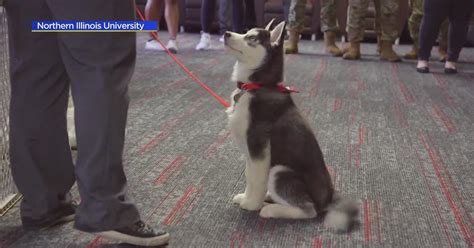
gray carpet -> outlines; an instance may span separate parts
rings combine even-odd
[[[164,226],[172,235],[171,247],[438,247],[473,247],[474,171],[474,48],[463,50],[459,75],[448,76],[442,73],[442,63],[432,63],[434,74],[421,75],[414,70],[414,61],[395,64],[379,61],[373,44],[363,45],[363,59],[354,63],[325,55],[321,42],[301,41],[301,55],[286,56],[286,83],[298,87],[302,92],[293,96],[316,133],[335,183],[337,190],[360,201],[360,225],[350,234],[337,234],[324,229],[318,220],[293,221],[260,219],[256,212],[243,211],[231,203],[232,196],[244,190],[244,159],[229,136],[224,109],[191,80],[165,54],[143,50],[146,35],[139,35],[137,68],[130,88],[131,99],[125,157],[130,196],[136,201],[144,219],[153,224]],[[39,232],[25,233],[20,227],[18,207],[0,219],[0,247],[128,247],[111,243],[98,237],[73,230],[71,225]],[[199,77],[227,99],[235,85],[228,80],[234,60],[226,54],[215,36],[214,51],[198,52],[193,49],[199,37],[195,34],[180,35],[180,59]],[[396,51],[403,53],[409,51],[409,46],[398,46]]]

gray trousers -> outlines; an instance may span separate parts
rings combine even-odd
[[[231,17],[232,19],[231,13],[232,15],[231,10],[232,4],[230,0],[220,0],[219,3],[218,13],[219,15],[219,24],[220,32],[219,32],[222,36],[226,31],[231,30]]]
[[[136,208],[125,196],[126,179],[123,168],[122,157],[128,105],[128,85],[134,70],[136,54],[135,47],[136,39],[134,33],[31,33],[31,24],[32,20],[134,20],[134,4],[132,0],[14,0],[7,3],[7,12],[9,27],[12,95],[10,116],[11,132],[10,143],[12,171],[14,180],[24,198],[21,204],[21,216],[31,218],[45,217],[57,208],[61,202],[68,199],[69,191],[77,179],[81,200],[76,216],[75,227],[81,231],[94,232],[114,229],[128,225],[140,219]],[[70,85],[74,99],[78,149],[77,165],[73,165],[68,142],[66,123],[66,112]]]

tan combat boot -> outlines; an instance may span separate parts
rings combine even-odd
[[[296,31],[289,30],[289,38],[285,43],[284,47],[286,55],[287,54],[297,54],[298,52],[298,44],[300,36],[300,34]]]
[[[412,50],[404,55],[404,58],[410,60],[414,60],[418,59],[418,51],[419,49],[417,43],[414,43],[412,47]]]
[[[439,59],[440,62],[446,62],[448,56],[447,51],[448,45],[445,43],[441,43],[440,41],[439,45],[438,50],[440,58]]]
[[[345,54],[348,50],[350,46],[349,44],[348,46],[347,42],[345,45],[344,43],[340,49],[342,54]]]
[[[343,55],[343,59],[350,60],[356,60],[360,59],[361,55],[360,50],[360,42],[350,42],[350,44],[346,51]]]
[[[397,62],[401,61],[401,58],[394,52],[391,41],[382,40],[381,43],[381,47],[380,58],[383,60],[387,60],[391,62]]]
[[[326,51],[334,56],[342,56],[342,52],[336,44],[336,34],[337,33],[328,31],[324,33],[324,39],[326,50]]]

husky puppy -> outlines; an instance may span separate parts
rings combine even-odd
[[[246,182],[245,192],[235,196],[232,201],[247,210],[260,210],[260,216],[264,218],[279,218],[302,219],[324,217],[325,226],[338,231],[346,231],[355,223],[359,205],[336,194],[323,158],[323,154],[311,129],[300,113],[290,95],[291,90],[280,85],[283,80],[283,47],[285,23],[281,22],[271,31],[273,19],[265,29],[254,28],[245,34],[225,32],[225,48],[238,59],[233,70],[232,81],[239,83],[239,87],[232,94],[232,105],[227,111],[229,118],[229,124],[232,134],[246,158],[246,166],[245,170]]]

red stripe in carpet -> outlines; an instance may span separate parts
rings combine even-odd
[[[456,103],[454,99],[449,95],[448,90],[449,84],[438,74],[433,73],[432,75],[436,80],[438,84],[441,94],[445,100],[447,104],[447,105],[451,107],[456,105]]]
[[[187,213],[191,211],[195,204],[196,198],[197,200],[200,196],[202,192],[203,187],[201,186],[194,195],[194,196],[187,207],[182,211],[181,215],[177,218],[176,225],[180,223],[184,218]]]
[[[223,135],[219,135],[215,140],[209,147],[206,153],[207,155],[207,157],[212,157],[210,156],[214,155],[217,150],[227,139],[230,135],[230,131],[226,131]]]
[[[445,175],[447,176],[448,182],[453,190],[454,190],[455,194],[459,200],[461,207],[464,211],[465,212],[469,222],[474,226],[474,223],[471,217],[470,212],[471,211],[468,211],[464,204],[464,201],[459,192],[452,178],[451,174],[446,166],[441,160],[439,164],[443,170]],[[434,144],[429,134],[427,134],[427,140],[430,145],[434,147]]]
[[[431,186],[429,182],[426,173],[427,175],[426,169],[422,163],[422,160],[420,154],[416,150],[416,154],[420,163],[421,172],[423,176],[425,184],[427,185],[430,195],[433,204],[436,210],[437,215],[440,222],[444,230],[444,232],[449,243],[450,247],[452,247],[452,243],[450,235],[448,233],[448,229],[446,224],[441,214],[440,205],[435,196],[434,191]]]
[[[407,103],[409,103],[413,102],[413,97],[406,85],[399,77],[398,72],[398,65],[395,65],[393,62],[391,65],[392,73],[392,75],[394,79],[398,84],[400,91],[404,98]]]
[[[233,248],[235,247],[235,243],[236,233],[234,233],[231,235],[230,246],[228,247]]]
[[[370,207],[369,200],[365,199],[364,202],[364,238],[366,242],[372,241],[371,240],[371,224]]]
[[[133,107],[139,107],[143,105],[146,101],[147,100],[155,98],[160,95],[171,90],[181,89],[180,85],[184,85],[184,82],[190,79],[186,76],[177,79],[167,84],[163,85],[158,85],[146,90],[146,91],[143,96],[139,98],[133,103]]]
[[[342,107],[342,99],[338,98],[337,97],[334,101],[333,108],[333,112],[335,112],[341,109]]]
[[[445,196],[449,206],[454,216],[459,229],[466,241],[472,243],[471,239],[471,235],[467,229],[463,221],[463,218],[458,207],[455,203],[451,194],[448,189],[448,185],[445,180],[441,173],[439,162],[437,157],[433,149],[427,143],[425,135],[420,131],[420,140],[424,147],[431,161],[431,164],[434,170],[442,191]]]
[[[448,132],[451,133],[455,132],[456,129],[453,123],[450,118],[446,116],[440,108],[440,107],[435,104],[433,104],[432,108],[434,113],[437,118],[441,120]]]
[[[157,185],[163,183],[172,173],[176,171],[178,167],[184,163],[186,157],[179,155],[162,171],[156,179],[155,181],[155,185]]]
[[[312,248],[322,248],[323,246],[323,239],[321,237],[317,237],[313,239],[313,241]]]
[[[239,237],[239,248],[240,248],[244,247],[245,241],[245,234],[243,233],[241,233]]]
[[[318,91],[318,87],[320,83],[322,77],[326,69],[327,65],[327,60],[322,60],[319,66],[319,68],[314,78],[311,83],[312,85],[310,88],[309,92],[309,96],[311,97],[315,97],[317,95]]]
[[[395,112],[399,120],[400,126],[404,128],[408,127],[409,126],[408,123],[405,113],[402,108],[401,103],[394,104]]]
[[[376,201],[375,204],[376,215],[377,227],[377,240],[380,244],[382,239],[381,235],[382,231],[381,230],[380,219],[381,221],[381,205],[380,201]]]
[[[197,189],[193,186],[189,186],[182,196],[178,201],[175,206],[171,209],[171,211],[166,217],[163,221],[162,223],[166,225],[170,225],[173,221],[177,214],[183,207],[191,196],[191,195],[197,191]]]
[[[363,124],[362,123],[359,127],[359,145],[362,145],[364,143],[365,137],[366,133],[365,135],[365,128]]]
[[[168,193],[159,203],[147,216],[146,218],[147,220],[151,219],[151,218],[155,213],[156,215],[156,213],[162,205],[175,190],[177,188],[178,184],[175,184],[175,185]]]
[[[196,111],[201,109],[202,102],[192,105],[190,105],[188,109],[182,114],[176,117],[169,120],[164,124],[162,129],[159,133],[140,149],[137,153],[141,155],[151,150],[157,146],[164,140],[168,137],[172,130],[174,129],[186,119],[190,117],[191,115],[196,113]]]
[[[165,131],[160,131],[156,136],[152,138],[149,142],[138,151],[139,154],[142,155],[156,146],[164,140],[169,136],[169,132]]]
[[[262,235],[266,224],[268,220],[263,218],[260,218],[258,221],[257,226],[257,230],[260,236],[261,235]]]
[[[237,245],[238,248],[244,247],[243,246],[245,242],[245,234],[238,231],[237,231],[232,234],[230,243],[230,247],[233,248]],[[238,243],[238,244],[235,243],[239,242]]]

